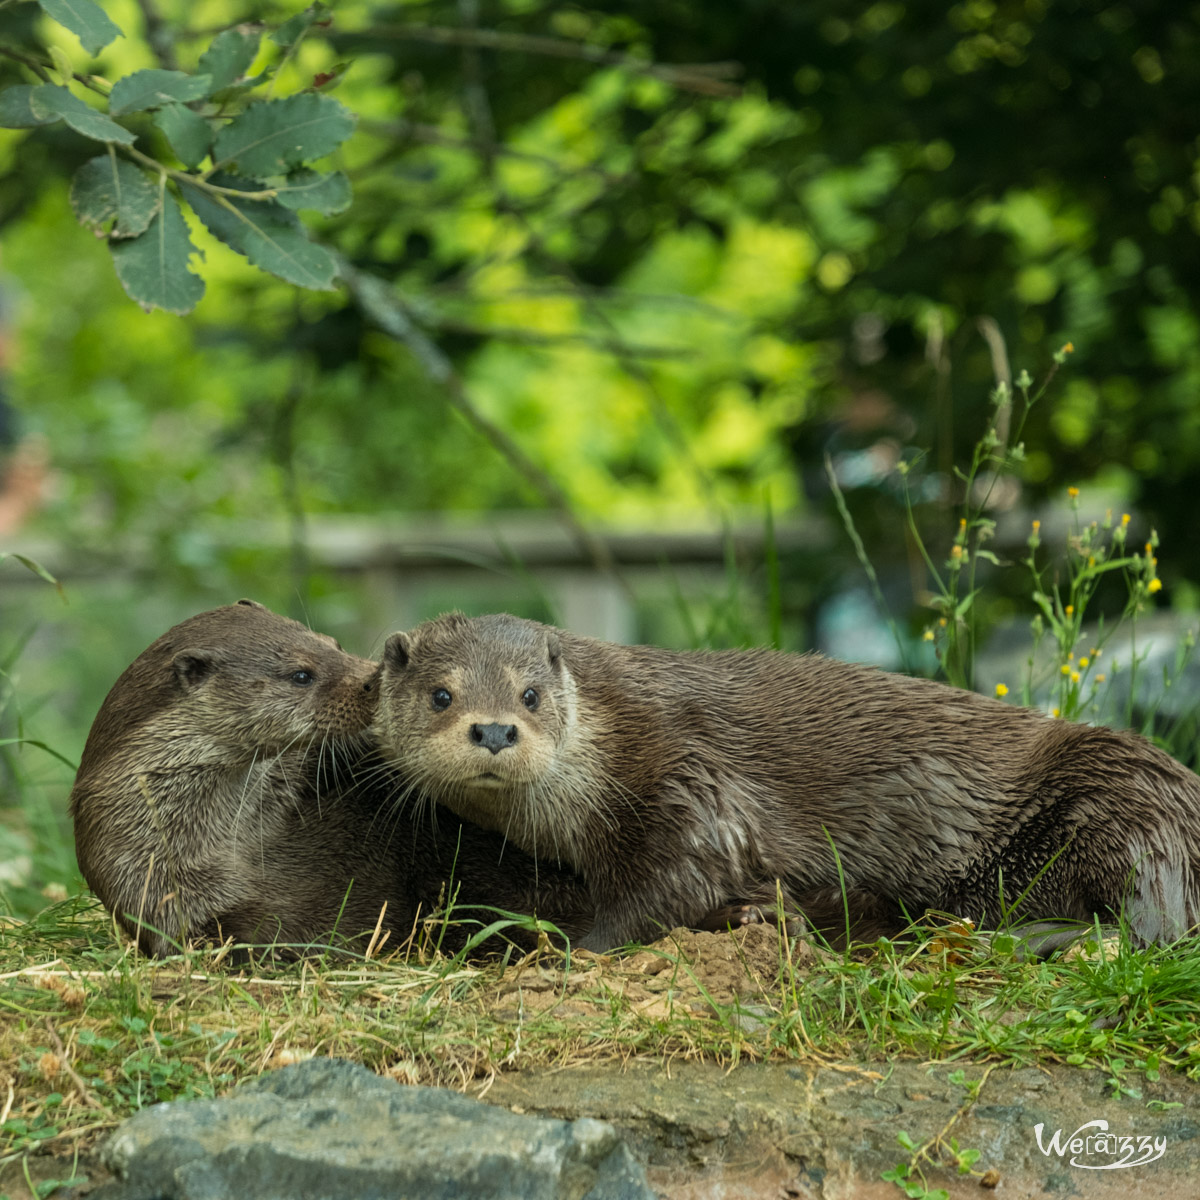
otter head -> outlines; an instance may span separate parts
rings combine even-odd
[[[523,794],[554,773],[557,755],[571,722],[573,686],[563,663],[558,633],[549,627],[503,614],[472,618],[452,613],[388,639],[383,655],[379,705],[374,730],[380,746],[414,783],[453,806],[456,798],[469,797],[486,808],[490,799]]]
[[[244,901],[249,875],[239,853],[249,846],[257,863],[295,808],[295,799],[279,779],[299,778],[307,749],[365,738],[377,696],[377,664],[344,653],[334,640],[252,602],[246,601],[193,616],[164,633],[127,668],[107,695],[89,734],[70,802],[79,865],[95,892],[139,940],[159,953],[169,945],[155,934],[141,932],[129,914],[140,914],[172,936],[207,931],[218,914],[232,912]],[[270,767],[278,754],[291,764],[275,782],[251,784],[251,772]]]
[[[168,673],[174,707],[197,736],[231,757],[258,758],[327,737],[363,736],[372,719],[377,695],[377,665],[344,652],[336,641],[248,600],[185,622],[173,630],[160,660]]]

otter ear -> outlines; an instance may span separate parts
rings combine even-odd
[[[391,635],[386,641],[383,654],[383,661],[384,665],[398,671],[402,671],[409,665],[415,645],[414,639],[407,634],[399,632]]]
[[[547,650],[550,666],[557,669],[561,656],[561,642],[558,636],[557,632],[552,631],[547,634]]]
[[[244,598],[237,601],[237,605],[251,607],[263,611],[268,611],[265,606],[260,603],[250,599]]]
[[[172,668],[177,679],[185,690],[196,686],[216,670],[220,657],[214,650],[203,648],[194,648],[178,652],[172,660]]]

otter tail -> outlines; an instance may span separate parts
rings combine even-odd
[[[1140,942],[1165,944],[1177,940],[1200,924],[1200,879],[1197,874],[1199,864],[1191,861],[1181,839],[1170,836],[1171,830],[1156,830],[1148,841],[1138,836],[1131,836],[1129,846],[1135,871],[1132,893],[1124,905],[1124,913],[1133,934]]]

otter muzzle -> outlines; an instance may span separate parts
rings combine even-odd
[[[493,755],[516,744],[518,737],[518,731],[516,725],[505,725],[497,723],[475,724],[470,726],[469,735],[472,743],[486,747]]]

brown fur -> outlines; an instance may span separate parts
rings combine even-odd
[[[531,853],[560,859],[583,873],[597,906],[597,923],[582,944],[598,950],[651,934],[661,925],[690,924],[729,897],[755,896],[777,877],[792,897],[825,896],[839,884],[831,837],[851,892],[874,898],[880,911],[939,909],[993,924],[1029,888],[1018,914],[1085,920],[1122,909],[1143,941],[1175,939],[1200,920],[1200,784],[1193,774],[1137,734],[1069,723],[950,687],[822,658],[761,651],[677,652],[604,643],[505,615],[468,619],[454,614],[388,639],[375,730],[383,751],[420,786],[464,817],[497,830]],[[470,733],[491,726],[510,732],[494,752]],[[430,700],[439,687],[453,696],[441,711]],[[539,693],[535,709],[521,701],[528,687]]]
[[[154,642],[117,680],[93,723],[71,798],[79,863],[92,889],[147,951],[162,955],[184,940],[233,936],[237,941],[302,945],[326,939],[336,929],[344,938],[373,930],[385,900],[392,946],[406,938],[419,907],[429,914],[453,874],[460,904],[489,905],[556,920],[568,934],[579,935],[592,921],[588,892],[572,873],[537,865],[496,836],[449,819],[434,829],[382,811],[400,785],[374,755],[366,731],[375,707],[377,664],[344,653],[335,641],[247,600],[185,620]],[[469,931],[462,930],[445,944],[461,942]]]

